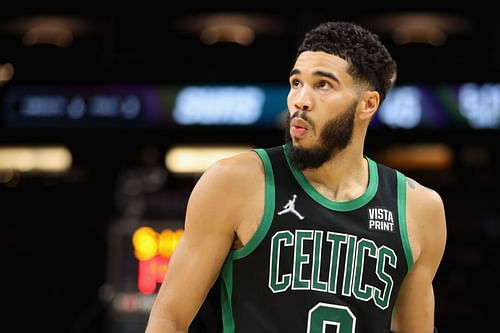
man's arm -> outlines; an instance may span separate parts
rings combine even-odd
[[[438,193],[422,186],[408,178],[407,187],[407,226],[414,260],[414,264],[412,269],[405,278],[400,289],[393,313],[392,324],[392,331],[396,333],[430,333],[434,331],[434,308],[435,300],[432,282],[442,259],[446,242],[446,226],[444,206],[441,198]]]
[[[238,224],[245,209],[245,200],[252,196],[248,192],[255,191],[256,185],[261,183],[262,193],[264,188],[260,161],[255,153],[247,153],[236,157],[218,162],[206,171],[199,180],[191,193],[187,207],[184,233],[169,263],[166,275],[151,311],[147,327],[145,333],[158,333],[187,332],[189,326],[200,307],[217,278],[227,255],[235,241]]]

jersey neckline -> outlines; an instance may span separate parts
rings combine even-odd
[[[328,198],[323,195],[314,188],[303,174],[302,171],[292,164],[289,158],[289,147],[286,143],[283,147],[284,154],[289,167],[294,177],[305,192],[315,201],[321,205],[331,210],[345,212],[355,210],[364,206],[375,196],[378,188],[378,171],[377,164],[368,157],[364,156],[368,163],[369,173],[369,182],[366,191],[360,196],[354,199],[347,201],[335,201]]]

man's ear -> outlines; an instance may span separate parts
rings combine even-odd
[[[359,114],[361,119],[365,120],[366,119],[371,119],[374,115],[378,108],[380,103],[380,94],[376,91],[364,91],[363,94],[362,99],[360,105],[360,112]]]

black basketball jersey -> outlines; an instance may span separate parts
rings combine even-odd
[[[282,333],[286,332],[303,333],[386,333],[390,332],[391,314],[402,280],[413,264],[406,228],[406,180],[402,173],[377,163],[366,157],[369,168],[369,184],[364,194],[354,200],[343,202],[332,201],[316,191],[301,172],[290,163],[287,156],[287,145],[265,149],[255,149],[263,163],[265,172],[265,205],[263,217],[256,233],[245,246],[230,253],[223,267],[221,275],[222,320],[224,333],[260,333],[265,332]]]

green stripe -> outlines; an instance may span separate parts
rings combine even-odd
[[[233,262],[229,257],[225,263],[222,269],[221,286],[221,297],[222,315],[223,329],[223,333],[234,333],[235,331],[234,319],[232,313],[232,291],[233,283],[232,278],[233,266]]]
[[[413,264],[413,258],[411,249],[407,230],[406,215],[406,177],[400,172],[396,171],[397,173],[397,181],[398,203],[399,229],[402,242],[403,248],[406,258],[408,269],[408,271],[411,271]]]
[[[236,250],[232,251],[232,259],[240,259],[250,254],[262,241],[265,237],[271,225],[273,219],[275,208],[275,188],[273,171],[270,159],[265,150],[261,149],[255,149],[255,151],[259,156],[263,162],[265,175],[265,203],[263,216],[260,224],[255,234],[246,245]]]
[[[259,226],[255,233],[249,241],[249,242],[239,249],[230,252],[223,266],[221,274],[221,295],[222,311],[223,333],[235,333],[235,327],[232,309],[233,270],[233,266],[234,260],[240,259],[245,257],[252,253],[263,240],[267,234],[274,216],[275,206],[275,188],[273,171],[270,159],[265,150],[261,149],[255,149],[255,151],[262,161],[264,167],[265,185],[265,195],[264,212]]]
[[[307,179],[299,169],[290,162],[288,155],[289,146],[285,145],[283,146],[288,164],[296,180],[308,195],[319,204],[331,210],[343,212],[351,211],[362,207],[372,200],[376,193],[378,188],[378,171],[377,164],[373,161],[365,156],[368,163],[369,171],[369,183],[365,192],[358,198],[348,201],[334,201],[327,198],[320,193],[311,185]]]

